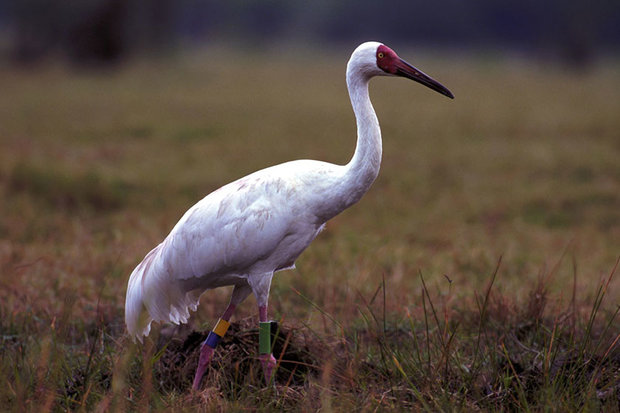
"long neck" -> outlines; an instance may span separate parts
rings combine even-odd
[[[357,125],[357,143],[355,152],[350,162],[346,166],[342,187],[345,204],[345,208],[357,202],[368,190],[378,175],[381,163],[382,149],[381,133],[377,117],[369,97],[368,84],[370,77],[355,70],[347,70],[347,85]]]
[[[325,179],[325,175],[320,177],[320,184],[316,185],[318,193],[315,211],[323,223],[333,217],[360,200],[363,195],[367,192],[379,173],[382,152],[381,135],[378,120],[369,98],[368,87],[368,82],[371,76],[363,72],[354,61],[350,61],[347,70],[347,85],[357,125],[357,143],[354,155],[348,164],[341,166],[332,165],[339,171],[329,179]]]

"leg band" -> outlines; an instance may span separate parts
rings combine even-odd
[[[225,335],[230,325],[231,324],[227,321],[220,318],[217,323],[215,327],[213,328],[213,332],[219,336],[222,337]]]
[[[259,354],[271,354],[271,322],[259,322]]]
[[[221,319],[219,319],[216,325],[213,330],[209,333],[205,342],[208,346],[214,349],[216,348],[218,344],[221,339],[226,333],[230,325],[228,321]]]
[[[221,337],[212,331],[210,331],[205,342],[205,344],[214,349],[216,348],[221,338]]]

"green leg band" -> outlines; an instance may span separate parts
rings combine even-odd
[[[259,354],[271,354],[271,322],[259,322]]]

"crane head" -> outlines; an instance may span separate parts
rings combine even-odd
[[[440,83],[416,68],[399,57],[392,49],[381,43],[377,42],[366,42],[359,46],[353,53],[349,62],[349,69],[362,73],[369,77],[376,76],[398,76],[408,78],[426,86],[450,98],[454,98],[454,95],[444,86]]]
[[[376,65],[387,74],[404,77],[413,80],[426,86],[450,98],[454,98],[454,95],[444,86],[440,83],[416,68],[402,59],[390,48],[380,43],[376,50]]]

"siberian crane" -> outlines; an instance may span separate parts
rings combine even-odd
[[[192,388],[198,389],[218,343],[226,331],[235,308],[253,292],[257,300],[259,317],[259,357],[266,381],[270,382],[276,363],[271,351],[268,315],[268,296],[274,272],[294,268],[295,261],[321,231],[327,221],[357,202],[367,192],[379,173],[382,151],[381,133],[378,120],[369,97],[368,84],[373,76],[399,76],[413,80],[453,99],[453,94],[444,86],[400,58],[392,49],[378,42],[365,42],[355,49],[347,65],[346,82],[357,125],[357,143],[353,157],[345,166],[313,160],[297,160],[262,169],[215,190],[189,209],[162,242],[148,253],[129,278],[125,307],[125,320],[129,334],[140,341],[149,334],[152,322],[185,323],[197,308],[201,295],[207,290],[224,286],[234,286],[230,303],[202,346]]]

